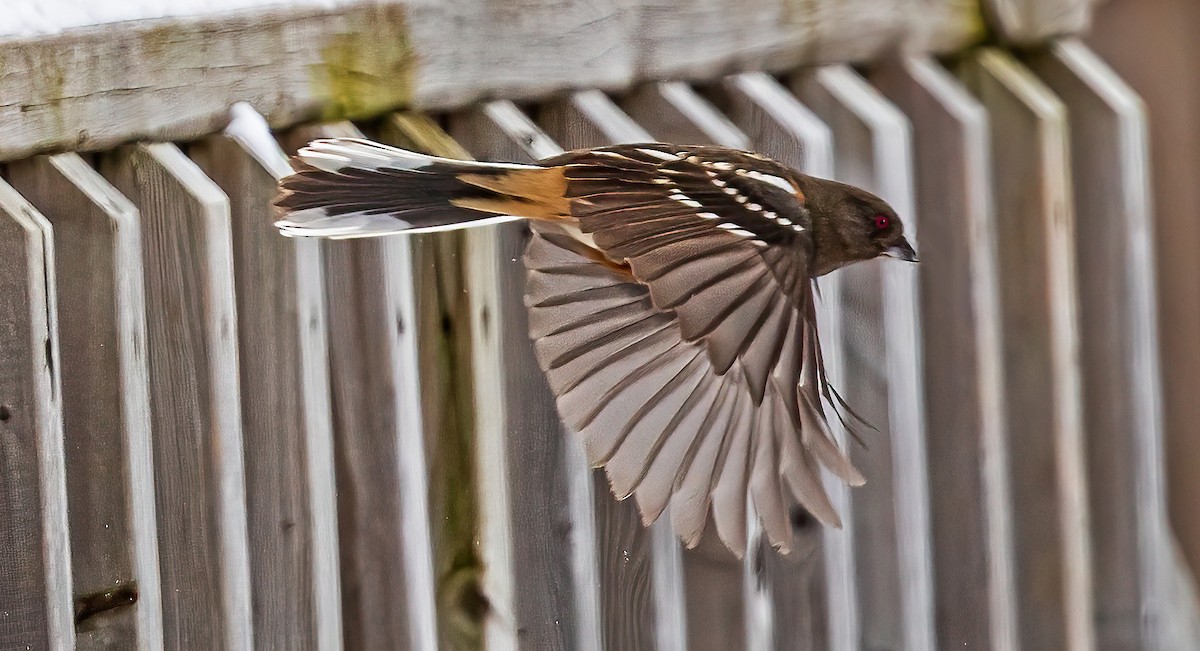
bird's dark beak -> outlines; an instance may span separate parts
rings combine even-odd
[[[901,237],[899,241],[884,250],[884,255],[905,261],[915,263],[919,262],[916,252],[905,238]]]

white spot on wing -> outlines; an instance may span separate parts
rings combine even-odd
[[[739,174],[755,180],[769,184],[787,192],[795,194],[796,189],[793,184],[781,177],[752,170],[738,170]]]
[[[637,148],[636,151],[661,160],[668,161],[674,161],[678,160],[678,156],[668,153],[646,148]]]

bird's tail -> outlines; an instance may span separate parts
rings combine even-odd
[[[280,190],[274,202],[278,218],[275,224],[285,236],[345,238],[373,237],[402,232],[431,232],[517,219],[558,220],[569,215],[566,181],[561,168],[532,165],[462,161],[425,155],[361,139],[334,138],[313,141],[293,158],[295,173],[280,180]]]

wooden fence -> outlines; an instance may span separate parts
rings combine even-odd
[[[417,70],[417,104],[432,110],[389,112],[367,103],[355,121],[310,121],[311,111],[258,105],[279,128],[275,155],[220,133],[228,97],[205,98],[204,76],[183,119],[158,123],[122,111],[147,98],[105,97],[116,125],[72,140],[36,102],[14,122],[0,112],[0,276],[0,649],[728,649],[1200,649],[1200,610],[1189,571],[1178,560],[1165,512],[1162,416],[1144,108],[1135,94],[1079,40],[1046,38],[1085,26],[1087,2],[1061,3],[1057,14],[1041,14],[1038,3],[989,2],[991,24],[1012,42],[1044,44],[1023,54],[986,46],[935,59],[975,38],[969,21],[885,17],[873,30],[906,35],[912,54],[886,53],[878,38],[854,52],[837,35],[873,4],[864,0],[820,25],[784,21],[767,52],[752,33],[718,40],[725,14],[702,2],[675,18],[646,2],[636,28],[593,26],[613,51],[540,43],[563,53],[539,89],[494,79],[444,77]],[[862,185],[889,200],[913,227],[921,265],[873,261],[822,278],[820,313],[832,379],[880,432],[851,454],[870,482],[856,490],[829,483],[845,528],[832,531],[802,517],[787,557],[754,538],[744,560],[735,559],[710,533],[695,550],[683,549],[665,518],[645,529],[632,502],[617,502],[559,419],[527,338],[523,224],[365,241],[318,242],[280,238],[271,225],[270,203],[284,156],[316,136],[360,135],[445,156],[532,162],[570,148],[649,140],[719,144],[758,150],[806,172]],[[326,23],[388,34],[387,6],[281,18],[264,29],[320,31]],[[96,122],[96,94],[73,93],[58,108],[80,124]],[[548,95],[576,65],[590,87]],[[586,3],[571,3],[561,16],[592,25]],[[255,88],[300,63],[275,59]],[[447,21],[448,3],[408,18]],[[695,42],[681,35],[680,19],[702,26]],[[455,46],[418,31],[435,54]],[[0,92],[23,87],[0,72]],[[194,48],[199,35],[161,47]],[[698,62],[711,40],[726,48]]]

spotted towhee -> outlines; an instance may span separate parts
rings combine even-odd
[[[721,147],[631,144],[568,152],[535,165],[471,162],[432,157],[363,140],[329,139],[312,142],[293,161],[296,173],[281,180],[278,227],[285,235],[348,238],[443,230],[515,219],[530,219],[534,232],[525,254],[530,335],[564,422],[581,433],[589,461],[605,468],[616,496],[634,496],[646,523],[656,520],[670,503],[673,527],[689,546],[698,543],[711,507],[719,537],[740,556],[746,546],[746,504],[751,501],[772,544],[785,550],[792,537],[785,490],[823,523],[841,524],[818,475],[821,464],[853,486],[865,481],[833,439],[824,413],[827,406],[840,417],[849,410],[825,378],[816,325],[812,279],[850,263],[883,255],[917,261],[897,215],[883,200],[859,188],[802,174],[756,154]]]

